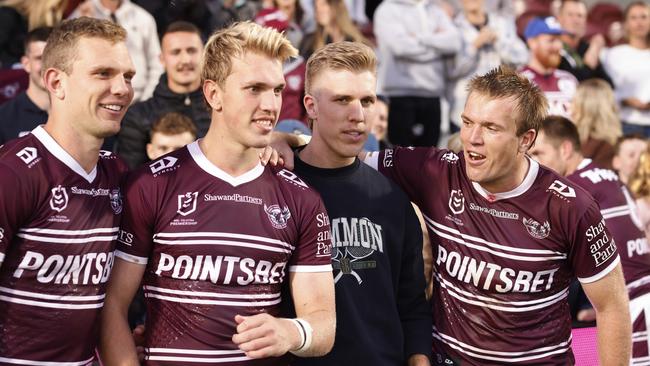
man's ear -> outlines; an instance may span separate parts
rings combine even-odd
[[[53,68],[48,68],[43,74],[43,78],[44,84],[51,96],[58,99],[62,100],[65,98],[65,94],[67,78],[67,74],[60,70]]]
[[[566,140],[561,143],[560,148],[560,155],[565,161],[572,155],[574,151],[574,147],[572,143],[568,140]]]
[[[203,86],[203,90],[206,100],[213,110],[220,112],[223,110],[223,91],[216,81],[210,80],[205,80]]]
[[[305,109],[307,112],[308,117],[313,120],[316,120],[318,116],[318,109],[317,102],[314,96],[307,94],[306,93],[303,99],[303,102]]]
[[[519,152],[524,153],[526,153],[532,146],[537,136],[537,132],[533,129],[528,129],[521,137],[519,147]]]

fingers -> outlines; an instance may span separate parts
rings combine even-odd
[[[277,166],[278,164],[282,165],[282,159],[281,154],[272,147],[268,146],[263,149],[263,151],[259,153],[259,158],[262,165],[265,166],[270,163],[273,166]]]
[[[278,356],[285,354],[290,349],[291,345],[288,339],[289,336],[280,319],[275,318],[267,314],[259,314],[254,316],[246,317],[237,315],[234,321],[238,324],[236,329],[237,333],[233,335],[232,340],[240,350],[244,351],[248,357],[255,358]]]

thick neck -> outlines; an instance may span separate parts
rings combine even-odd
[[[629,45],[635,48],[643,50],[648,49],[648,42],[646,38],[647,37],[630,37],[629,41]]]
[[[199,142],[199,147],[208,160],[214,165],[228,174],[233,177],[237,177],[253,169],[259,162],[259,155],[262,149],[247,147],[238,142],[234,141],[230,136],[228,132],[224,130],[225,124],[223,121],[215,121],[213,115],[213,120],[207,133]]]
[[[578,152],[575,152],[567,159],[565,177],[574,173],[585,158],[582,154]]]
[[[554,68],[548,68],[541,64],[535,57],[531,57],[528,64],[529,67],[538,73],[544,75],[548,75],[552,73],[556,69]]]
[[[306,163],[314,167],[332,169],[348,166],[354,162],[356,157],[348,157],[340,156],[332,152],[332,151],[325,143],[322,139],[317,139],[313,138],[310,142],[303,150],[299,152],[300,159]]]
[[[90,173],[95,167],[99,158],[99,152],[104,140],[78,131],[78,124],[70,123],[68,119],[51,112],[44,127],[45,131],[83,168],[86,173]]]

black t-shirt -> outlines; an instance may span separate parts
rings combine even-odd
[[[320,169],[307,164],[296,157],[295,172],[321,194],[330,219],[332,234],[332,262],[335,280],[337,325],[334,349],[328,355],[318,358],[297,359],[292,365],[383,366],[400,366],[405,364],[407,357],[413,354],[430,355],[432,342],[431,327],[432,323],[429,304],[425,298],[425,285],[422,254],[422,234],[418,220],[407,197],[396,185],[376,171],[357,160],[351,165],[335,169]]]
[[[34,104],[24,91],[14,98],[0,105],[0,146],[8,141],[24,135],[28,133],[36,127],[46,122],[49,114]]]

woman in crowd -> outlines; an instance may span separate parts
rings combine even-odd
[[[642,1],[632,2],[625,10],[624,17],[625,43],[610,49],[603,54],[602,63],[605,69],[612,79],[615,85],[616,95],[621,107],[620,114],[624,134],[637,133],[650,137],[650,6]]]
[[[578,130],[582,147],[582,153],[585,157],[590,158],[598,165],[605,168],[612,169],[612,159],[615,155],[614,146],[617,140],[622,134],[621,124],[619,118],[614,93],[608,83],[600,79],[588,79],[579,84],[572,105],[571,117]]]
[[[346,6],[344,0],[315,0],[315,16],[317,24],[315,32],[308,35],[304,38],[300,48],[301,54],[306,60],[315,51],[327,44],[343,41],[354,41],[369,44],[366,38],[364,37],[351,20]]]
[[[640,222],[646,234],[646,238],[650,238],[650,144],[647,150],[643,153],[641,155],[638,166],[630,178],[628,184],[629,189],[636,200]]]

